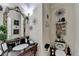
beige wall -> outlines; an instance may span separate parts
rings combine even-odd
[[[74,4],[74,25],[75,23],[74,27],[75,25],[74,29],[75,35],[74,34],[75,38],[74,43],[75,43],[74,46],[74,54],[75,56],[79,56],[79,4]]]
[[[49,55],[49,52],[45,51],[44,45],[47,43],[51,43],[49,44],[53,45],[56,38],[56,24],[55,26],[56,22],[57,18],[58,19],[55,14],[55,12],[59,9],[63,8],[65,11],[65,15],[64,15],[66,19],[67,23],[67,29],[66,27],[67,32],[65,33],[67,33],[64,39],[70,47],[71,48],[72,56],[74,53],[74,42],[73,44],[74,40],[74,19],[73,15],[74,17],[73,13],[74,15],[73,11],[74,12],[73,8],[73,4],[43,4],[42,8],[43,6],[43,13],[42,11],[43,16],[42,21],[43,19],[43,55]],[[47,27],[45,27],[46,22],[48,22],[49,26]],[[47,19],[46,15],[47,17],[47,13],[49,15],[49,19]]]
[[[50,10],[51,12],[50,4],[44,4],[42,5],[43,11],[42,12],[43,16],[42,19],[43,23],[42,27],[43,25],[43,33],[42,31],[43,35],[43,55],[45,56],[50,54],[48,50],[47,52],[46,49],[44,47],[46,43],[50,44],[50,25],[51,15]],[[47,14],[49,17],[50,18],[47,18]]]
[[[50,44],[50,38],[49,40],[50,36],[50,32],[49,34],[50,30],[50,5],[48,4],[39,4],[37,8],[35,9],[33,14],[30,18],[30,25],[29,26],[33,25],[31,26],[33,26],[33,30],[30,31],[30,36],[34,41],[38,42],[38,55],[45,56],[45,55],[49,55],[49,52],[46,51],[44,47],[45,44],[48,43]],[[35,22],[37,22],[34,26],[33,21],[34,19],[38,20]],[[49,15],[49,19],[47,19],[47,13]],[[48,23],[48,27],[46,27],[46,21]]]
[[[42,4],[38,4],[37,8],[35,9],[33,14],[30,18],[29,24],[30,22],[29,26],[32,26],[33,28],[34,29],[30,30],[30,38],[36,42],[38,43],[38,50],[37,55],[43,55],[43,50],[42,45],[43,47],[42,36]],[[33,23],[33,20],[36,19],[36,24]]]
[[[45,51],[44,45],[47,43],[51,44],[52,46],[56,38],[56,28],[55,23],[58,18],[56,17],[55,13],[57,10],[62,8],[65,9],[65,15],[64,15],[66,19],[67,23],[67,29],[66,27],[67,33],[67,34],[64,39],[70,47],[71,49],[72,55],[74,55],[74,42],[73,44],[74,40],[74,23],[73,19],[74,21],[73,15],[74,17],[73,13],[74,9],[73,11],[73,4],[42,4],[41,8],[42,6],[42,10],[40,7],[36,9],[32,17],[31,18],[32,21],[34,18],[37,20],[37,24],[35,25],[31,24],[33,25],[33,30],[29,32],[32,32],[30,34],[32,39],[36,41],[37,42],[39,42],[39,45],[37,46],[41,47],[41,51],[43,52],[38,54],[41,55],[49,55],[49,52]],[[49,15],[49,19],[47,19],[47,13]],[[48,27],[46,27],[46,22],[48,22]],[[42,32],[39,32],[36,30],[39,29],[39,31],[40,31],[41,28]],[[42,13],[39,13],[40,10]],[[40,17],[41,14],[43,16]],[[42,20],[42,21],[41,23],[40,21]],[[39,38],[42,37],[41,39]],[[40,23],[38,23],[39,21]],[[41,46],[40,44],[41,42]],[[39,15],[39,18],[38,16]],[[42,23],[42,26],[41,24]],[[44,36],[41,36],[42,35]]]
[[[55,16],[55,12],[59,9],[63,8],[65,10],[65,14],[64,15],[66,19],[67,23],[66,31],[67,29],[66,33],[67,33],[64,39],[69,46],[70,46],[72,54],[73,56],[73,51],[74,45],[73,47],[74,43],[73,44],[74,40],[74,31],[73,33],[74,29],[74,28],[73,24],[74,26],[73,19],[74,21],[73,16],[73,4],[51,4],[52,6],[51,5],[52,10],[52,14],[51,17],[52,15],[51,24],[51,43],[52,45],[52,41],[53,43],[56,38],[56,33],[55,35],[56,30],[55,27],[55,23],[57,19],[56,14]]]

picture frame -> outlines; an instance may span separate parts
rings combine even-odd
[[[2,43],[2,49],[4,52],[8,49],[7,44],[8,43]]]
[[[19,29],[14,29],[13,32],[13,34],[19,34]]]
[[[19,25],[19,20],[14,20],[14,25]]]

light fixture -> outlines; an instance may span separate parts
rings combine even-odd
[[[33,12],[39,4],[37,3],[23,3],[19,5],[22,7],[22,8],[24,12],[23,12],[27,17],[28,13],[30,17],[33,13]]]
[[[22,10],[23,8],[23,12],[27,17],[29,13],[29,17],[30,16],[33,14],[34,6],[29,6],[32,4],[21,4]]]
[[[29,16],[33,15],[33,11],[31,10],[26,10],[23,12],[26,16],[30,15]]]
[[[58,9],[55,14],[57,15],[55,16],[60,16],[65,14],[65,9],[61,8],[62,9]]]

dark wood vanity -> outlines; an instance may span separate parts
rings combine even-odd
[[[37,48],[38,43],[34,42],[36,43],[29,45],[31,44],[27,45],[29,46],[27,47],[20,51],[22,51],[23,52],[18,51],[21,53],[17,54],[17,56],[36,56]],[[19,52],[16,50],[14,51],[11,49],[19,45],[24,44],[28,44],[27,41],[26,43],[24,38],[17,38],[12,40],[6,41],[6,42],[9,52]],[[19,42],[21,43],[18,43]],[[17,44],[16,45],[16,43],[17,43]]]
[[[17,56],[36,56],[37,48],[37,43],[33,45],[32,45],[25,49],[23,53],[22,53]]]

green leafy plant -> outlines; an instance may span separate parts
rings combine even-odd
[[[1,41],[5,41],[7,37],[7,27],[5,25],[1,25],[0,28],[0,39]]]
[[[7,33],[7,27],[5,25],[1,25],[0,27],[0,31],[4,32],[2,33]]]
[[[7,35],[3,33],[1,34],[0,32],[0,39],[1,41],[5,41],[7,37]]]

